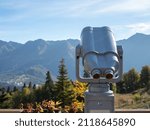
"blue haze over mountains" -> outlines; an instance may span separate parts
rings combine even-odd
[[[24,44],[13,42],[9,42],[1,41],[0,39],[0,84],[6,86],[11,85],[22,86],[24,82],[29,84],[30,80],[33,84],[42,84],[45,80],[45,76],[48,69],[51,73],[53,79],[56,80],[56,78],[58,74],[58,68],[59,62],[63,57],[65,60],[65,64],[67,67],[68,72],[70,79],[76,80],[75,79],[75,49],[76,45],[80,43],[80,41],[76,39],[72,39],[57,41],[47,41],[40,39],[33,41],[29,41]],[[136,34],[128,38],[123,40],[117,41],[117,44],[123,46],[124,54],[124,72],[126,72],[133,67],[140,71],[143,65],[150,65],[150,35],[140,34],[142,33],[136,33]]]

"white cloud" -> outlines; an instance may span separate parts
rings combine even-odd
[[[137,32],[146,33],[150,33],[150,19],[149,20],[150,12],[150,0],[92,0],[36,0],[2,0],[0,3],[0,30],[6,31],[25,30],[34,33],[37,27],[41,31],[41,35],[46,35],[45,32],[47,30],[49,31],[47,26],[53,26],[51,27],[57,26],[57,22],[63,24],[62,29],[63,34],[60,33],[60,37],[63,39],[66,29],[70,30],[69,29],[68,25],[66,25],[65,21],[70,22],[70,26],[73,28],[76,28],[76,33],[80,32],[80,27],[86,24],[97,26],[105,25],[112,26],[115,35],[117,35],[117,39],[127,38],[127,37],[132,35]],[[14,33],[4,32],[0,32],[1,36],[8,38],[8,34],[12,35],[11,40],[14,36]],[[75,30],[70,34],[67,33],[70,37],[75,35]],[[77,18],[82,18],[81,23]],[[54,34],[51,34],[52,38]],[[74,20],[76,22],[71,22]],[[132,23],[133,24],[129,24],[129,22]],[[40,24],[43,23],[43,25]]]
[[[114,34],[115,35],[117,40],[123,39],[127,39],[128,38],[136,33],[139,33],[150,34],[150,23],[134,23],[136,24],[131,24],[119,25],[115,25],[111,26],[112,30],[113,30]]]
[[[150,9],[150,1],[148,0],[127,0],[123,1],[119,0],[114,0],[114,1],[106,3],[106,5],[98,10],[95,11],[96,14],[101,13],[111,13],[118,12],[116,13],[127,12],[134,12],[145,11],[149,9]]]
[[[139,32],[146,33],[150,33],[150,23],[138,23],[134,24],[130,24],[125,26],[133,32]]]
[[[57,16],[70,17],[82,17],[91,16],[89,17],[96,16],[102,14],[108,13],[113,15],[114,13],[127,12],[138,12],[143,11],[150,10],[150,0],[124,0],[126,1],[116,0],[111,1],[109,0],[62,0],[43,0],[45,1],[37,0],[25,0],[21,1],[15,0],[7,0],[0,3],[0,8],[2,8],[16,10],[15,14],[12,14],[12,17],[7,18],[8,20],[12,19],[14,20],[33,17],[37,17],[46,18],[54,16],[57,17]]]

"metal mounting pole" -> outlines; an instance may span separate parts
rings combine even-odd
[[[114,95],[112,91],[110,89],[110,85],[106,83],[102,84],[90,84],[88,91],[85,92],[85,107],[84,112],[87,113],[109,113],[109,112],[113,113],[114,111]]]

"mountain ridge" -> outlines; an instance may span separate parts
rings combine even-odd
[[[63,58],[65,59],[65,63],[67,67],[68,71],[69,77],[74,80],[76,78],[75,75],[75,47],[81,42],[77,39],[71,39],[54,41],[50,41],[41,39],[39,39],[32,41],[28,41],[24,44],[13,42],[7,42],[0,40],[0,82],[9,84],[19,86],[23,85],[24,82],[28,84],[31,80],[34,84],[39,84],[43,83],[45,79],[45,75],[46,71],[50,71],[53,78],[55,81],[58,74],[58,69],[59,61]],[[127,39],[125,39],[117,41],[117,45],[122,45],[124,52],[124,73],[133,67],[135,67],[139,72],[143,65],[150,65],[150,59],[149,61],[150,53],[149,55],[150,45],[150,35],[149,35],[138,33],[135,34]]]

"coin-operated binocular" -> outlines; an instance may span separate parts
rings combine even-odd
[[[116,42],[114,38],[113,34],[109,27],[97,27],[93,28],[91,27],[87,27],[85,28],[84,28],[81,34],[81,45],[78,45],[76,48],[76,75],[78,80],[82,82],[98,82],[102,83],[107,82],[118,82],[121,80],[122,74],[123,65],[122,60],[122,53],[123,55],[122,47],[120,46],[116,46]],[[80,76],[80,58],[82,58],[82,63],[85,71],[90,74],[90,78],[84,78]]]
[[[123,67],[123,53],[122,46],[116,46],[116,42],[114,38],[114,36],[110,28],[108,27],[86,27],[82,30],[81,37],[81,44],[76,47],[76,76],[78,80],[82,82],[86,82],[90,83],[89,92],[99,92],[102,94],[110,92],[109,87],[109,83],[115,83],[120,81],[122,77]],[[90,76],[89,78],[85,78],[81,76],[80,75],[80,70],[81,64],[80,66],[80,61],[82,61],[82,64],[84,69]],[[85,96],[88,95],[87,93]],[[87,111],[85,112],[90,112],[88,111]]]

